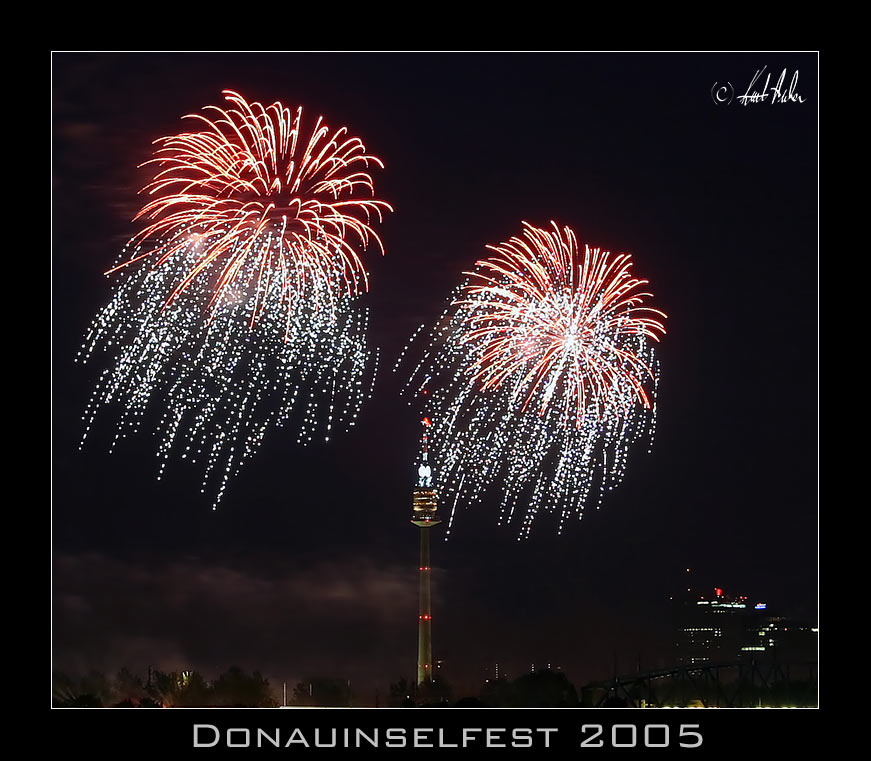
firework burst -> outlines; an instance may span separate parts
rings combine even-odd
[[[93,321],[79,356],[82,361],[107,353],[111,362],[100,376],[86,411],[83,443],[100,408],[113,403],[120,409],[115,441],[139,429],[151,407],[164,409],[156,430],[161,474],[173,452],[204,465],[203,490],[216,479],[215,504],[221,499],[229,479],[258,448],[267,430],[274,425],[295,425],[301,444],[352,424],[374,378],[372,355],[366,344],[368,318],[357,299],[369,286],[360,252],[373,243],[383,252],[382,243],[371,225],[392,207],[374,196],[370,167],[384,167],[345,127],[332,131],[319,118],[306,129],[301,107],[292,112],[277,102],[267,107],[225,90],[229,107],[206,106],[203,114],[188,115],[200,129],[156,140],[153,180],[141,191],[151,197],[135,217],[145,225],[131,240],[108,275],[118,277],[112,299]]]
[[[663,313],[646,305],[645,281],[631,276],[631,257],[585,246],[580,251],[574,232],[568,227],[543,230],[524,223],[523,235],[489,248],[494,254],[480,262],[455,293],[409,383],[410,391],[426,393],[433,426],[431,437],[443,500],[452,505],[448,533],[459,505],[480,502],[489,488],[500,490],[500,522],[521,519],[520,537],[529,535],[534,517],[542,510],[560,513],[559,530],[571,516],[580,517],[585,506],[595,500],[598,508],[605,492],[623,480],[629,446],[643,437],[652,440],[656,417],[656,394],[659,372],[653,345],[664,334]]]

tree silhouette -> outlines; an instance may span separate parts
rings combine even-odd
[[[244,707],[275,707],[277,703],[271,692],[268,681],[257,670],[250,675],[244,672],[240,667],[234,666],[220,676],[213,686],[214,705]]]
[[[417,686],[417,696],[416,701],[418,705],[431,707],[434,706],[444,706],[449,705],[452,695],[452,690],[450,685],[445,678],[441,676],[434,677],[436,678],[426,680]]]
[[[117,707],[121,704],[136,706],[147,696],[146,688],[142,680],[139,676],[132,673],[126,668],[122,668],[116,675],[112,686],[114,693],[113,699]]]
[[[344,679],[321,677],[313,677],[296,685],[293,694],[293,701],[296,705],[305,706],[336,707],[352,707],[354,696],[348,681]]]
[[[516,693],[513,683],[506,679],[493,679],[486,682],[481,690],[480,697],[484,704],[490,707],[514,707],[518,705]]]
[[[165,672],[150,669],[148,683],[144,684],[142,678],[123,667],[111,680],[95,670],[79,680],[60,672],[53,673],[53,705],[57,707],[201,707],[216,706],[273,707],[277,704],[270,690],[269,683],[257,670],[250,675],[237,667],[232,667],[220,676],[214,684],[209,684],[200,673],[192,670]]]
[[[160,704],[167,707],[199,707],[215,705],[211,689],[202,676],[197,672],[193,671],[171,672],[166,673],[155,669],[151,674],[151,682],[148,689],[148,696]]]
[[[390,707],[414,707],[415,686],[407,678],[403,677],[396,682],[390,684],[388,703]]]
[[[463,697],[454,704],[454,707],[463,708],[473,708],[490,707],[485,703],[475,697]]]
[[[562,673],[556,673],[548,669],[527,674],[517,678],[512,684],[515,703],[518,707],[573,707],[578,705],[578,699],[577,690]]]

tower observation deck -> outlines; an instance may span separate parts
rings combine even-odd
[[[417,683],[422,684],[433,679],[432,640],[431,624],[432,626],[430,539],[430,529],[442,522],[437,513],[437,493],[433,483],[432,468],[428,460],[428,430],[431,423],[429,417],[423,417],[421,421],[422,426],[421,445],[417,473],[416,485],[413,492],[413,513],[411,522],[420,529],[419,594],[418,651],[417,668]]]

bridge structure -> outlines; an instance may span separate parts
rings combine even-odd
[[[679,707],[684,706],[707,707],[757,707],[816,706],[818,690],[817,666],[813,663],[794,664],[750,662],[683,666],[613,677],[608,680],[589,684],[581,690],[581,704],[596,707]]]

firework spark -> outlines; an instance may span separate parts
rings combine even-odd
[[[653,346],[665,332],[663,313],[644,304],[651,295],[641,289],[648,282],[631,276],[631,257],[585,246],[582,253],[571,228],[544,230],[525,223],[522,235],[489,249],[494,253],[481,262],[455,294],[409,382],[409,390],[426,393],[433,426],[431,439],[444,502],[452,504],[449,532],[458,506],[480,502],[489,488],[501,488],[500,523],[521,517],[520,537],[528,536],[534,517],[542,510],[560,513],[559,530],[570,516],[579,517],[594,497],[598,508],[605,492],[622,481],[630,444],[654,436],[659,369]]]
[[[301,444],[353,424],[364,398],[371,392],[372,354],[366,343],[368,317],[356,298],[368,289],[368,278],[359,253],[373,242],[383,252],[383,246],[371,224],[392,208],[374,196],[370,166],[384,167],[346,127],[331,131],[320,117],[306,129],[301,106],[293,112],[277,102],[267,107],[225,90],[229,108],[209,107],[186,117],[198,121],[199,130],[157,139],[153,178],[142,191],[151,197],[136,216],[146,224],[124,248],[117,264],[105,274],[118,277],[112,299],[92,323],[79,357],[85,362],[97,352],[110,354],[110,365],[100,376],[85,415],[85,439],[100,407],[117,403],[121,409],[115,441],[139,429],[149,408],[159,405],[165,410],[157,428],[161,474],[173,452],[204,465],[203,490],[217,476],[216,504],[222,497],[228,481],[259,446],[272,425],[295,425]]]

